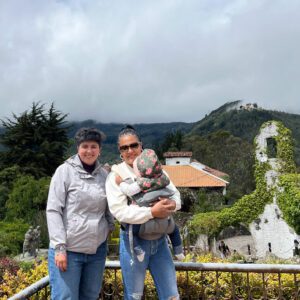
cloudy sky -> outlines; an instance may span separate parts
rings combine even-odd
[[[52,101],[58,110],[69,114],[68,120],[94,119],[103,122],[160,122],[181,121],[190,122],[200,120],[203,116],[226,102],[241,99],[247,102],[255,102],[265,108],[300,114],[300,0],[114,0],[70,0],[66,1],[44,0],[0,0],[0,119],[11,117],[12,113],[19,114],[30,108],[32,102],[44,102],[47,108]]]

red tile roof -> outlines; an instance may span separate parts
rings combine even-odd
[[[222,178],[225,177],[229,177],[229,175],[228,174],[218,170],[211,168],[207,166],[205,166],[205,168],[203,170],[212,174],[215,176]]]
[[[172,157],[192,157],[192,152],[188,152],[186,151],[184,152],[165,152],[163,155],[163,157],[169,158]]]
[[[213,175],[221,178],[228,177],[230,176],[226,173],[210,167],[205,165],[201,163],[197,160],[196,159],[192,159],[192,162],[197,163],[198,163],[204,166],[203,169],[205,171],[212,174]]]
[[[222,180],[211,175],[201,170],[199,170],[189,165],[163,165],[163,169],[167,172],[171,180],[176,187],[226,187],[226,183]]]

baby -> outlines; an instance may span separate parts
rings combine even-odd
[[[135,173],[137,177],[135,182],[130,179],[125,179],[123,182],[120,177],[116,177],[116,181],[120,186],[121,191],[131,199],[133,203],[142,206],[152,206],[157,201],[159,201],[159,197],[169,197],[173,195],[173,192],[166,186],[171,182],[167,176],[163,171],[161,165],[155,152],[150,149],[144,149],[142,153],[134,160],[133,167]],[[175,228],[169,236],[173,249],[175,257],[179,260],[183,260],[184,258],[182,243],[179,230],[176,224],[174,223]],[[140,262],[144,260],[145,252],[139,244],[137,236],[141,225],[132,224],[133,248],[137,258]],[[173,220],[169,219],[173,222]]]

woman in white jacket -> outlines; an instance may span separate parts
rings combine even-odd
[[[168,186],[174,193],[170,199],[164,198],[151,207],[142,207],[128,203],[127,197],[122,192],[119,186],[116,182],[117,175],[123,179],[130,178],[134,180],[136,176],[133,170],[133,162],[137,156],[141,155],[142,147],[141,140],[133,127],[127,126],[119,133],[118,144],[119,149],[123,162],[112,167],[112,171],[107,178],[106,185],[107,197],[110,210],[114,217],[121,222],[120,245],[120,260],[122,271],[122,275],[124,286],[124,298],[127,300],[142,298],[143,293],[146,270],[149,269],[154,280],[159,298],[160,299],[179,299],[177,286],[175,269],[171,254],[166,239],[166,228],[159,232],[152,232],[153,227],[150,221],[154,218],[166,218],[173,212],[181,207],[180,193],[171,182]],[[144,261],[140,261],[132,256],[129,239],[129,231],[126,230],[127,224],[144,224],[144,234],[139,236],[139,243],[145,252]],[[147,233],[147,228],[152,229],[148,232]],[[145,226],[147,224],[151,224],[149,227]]]
[[[51,290],[51,299],[94,300],[98,298],[100,292],[105,264],[108,232],[113,229],[113,218],[108,209],[105,188],[105,182],[108,173],[97,161],[101,151],[101,133],[95,128],[82,128],[76,134],[75,138],[77,145],[77,154],[71,157],[58,167],[52,178],[49,190],[47,209],[47,219],[50,243],[48,260]]]

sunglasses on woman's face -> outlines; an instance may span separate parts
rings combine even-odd
[[[133,149],[134,149],[134,150],[138,148],[140,145],[140,143],[136,142],[137,143],[133,143],[128,145],[123,145],[119,147],[119,150],[122,152],[126,152],[130,149],[128,148]]]

